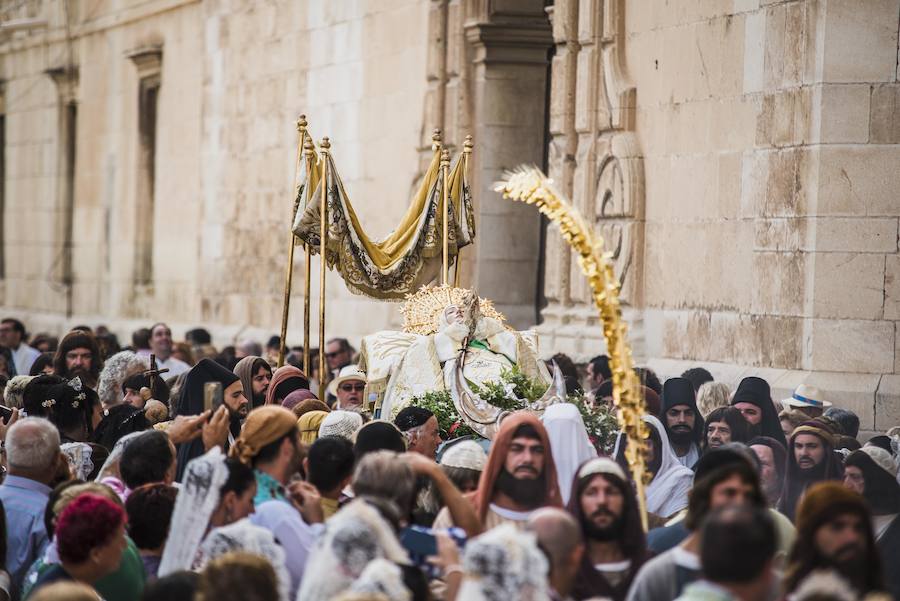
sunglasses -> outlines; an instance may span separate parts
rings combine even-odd
[[[325,357],[330,359],[335,357],[343,352],[344,351],[338,351],[334,352],[329,352],[325,353]]]
[[[357,384],[342,384],[339,388],[343,391],[347,392],[356,391],[363,391],[366,385],[363,383],[359,383]]]

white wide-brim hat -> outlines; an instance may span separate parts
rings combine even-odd
[[[792,396],[782,400],[782,404],[785,408],[794,407],[812,407],[826,409],[832,406],[831,402],[824,399],[820,390],[813,386],[802,384],[794,390],[794,392]]]
[[[328,392],[335,396],[337,396],[338,387],[344,382],[357,380],[367,384],[367,379],[366,374],[360,371],[356,365],[349,365],[342,368],[336,378],[329,383]]]

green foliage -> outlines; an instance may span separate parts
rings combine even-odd
[[[413,398],[410,404],[430,410],[436,416],[442,436],[446,441],[465,436],[476,434],[459,416],[454,405],[449,391],[444,391],[429,391],[424,394]]]
[[[469,383],[473,390],[484,400],[494,406],[504,410],[513,411],[525,409],[529,403],[541,399],[549,386],[538,380],[530,378],[515,367],[501,372],[500,380],[495,382],[487,382],[480,386]],[[567,400],[579,409],[590,439],[599,452],[608,454],[612,451],[618,431],[618,424],[615,412],[604,404],[593,406],[583,397],[578,395],[570,395]],[[445,440],[476,434],[459,416],[448,391],[431,391],[412,399],[410,404],[429,409],[436,416]]]

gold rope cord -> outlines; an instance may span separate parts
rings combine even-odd
[[[603,252],[603,241],[575,207],[553,188],[552,181],[535,167],[522,166],[505,174],[505,180],[497,183],[494,189],[506,198],[535,205],[541,212],[558,225],[564,240],[577,252],[580,268],[587,278],[602,321],[604,336],[607,344],[613,380],[613,396],[617,411],[618,422],[628,441],[625,456],[634,480],[644,528],[647,531],[647,514],[644,488],[651,478],[645,464],[645,446],[649,430],[642,418],[646,410],[639,380],[634,371],[632,355],[626,334],[626,325],[622,319],[618,293],[620,285],[614,273],[610,254]]]

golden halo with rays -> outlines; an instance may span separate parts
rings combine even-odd
[[[448,285],[424,286],[415,293],[407,295],[405,303],[400,310],[404,317],[403,332],[424,335],[432,335],[438,331],[438,318],[447,306],[464,304],[475,292],[467,289],[452,287]],[[479,310],[482,316],[495,319],[504,324],[506,318],[494,308],[492,301],[479,297]]]

